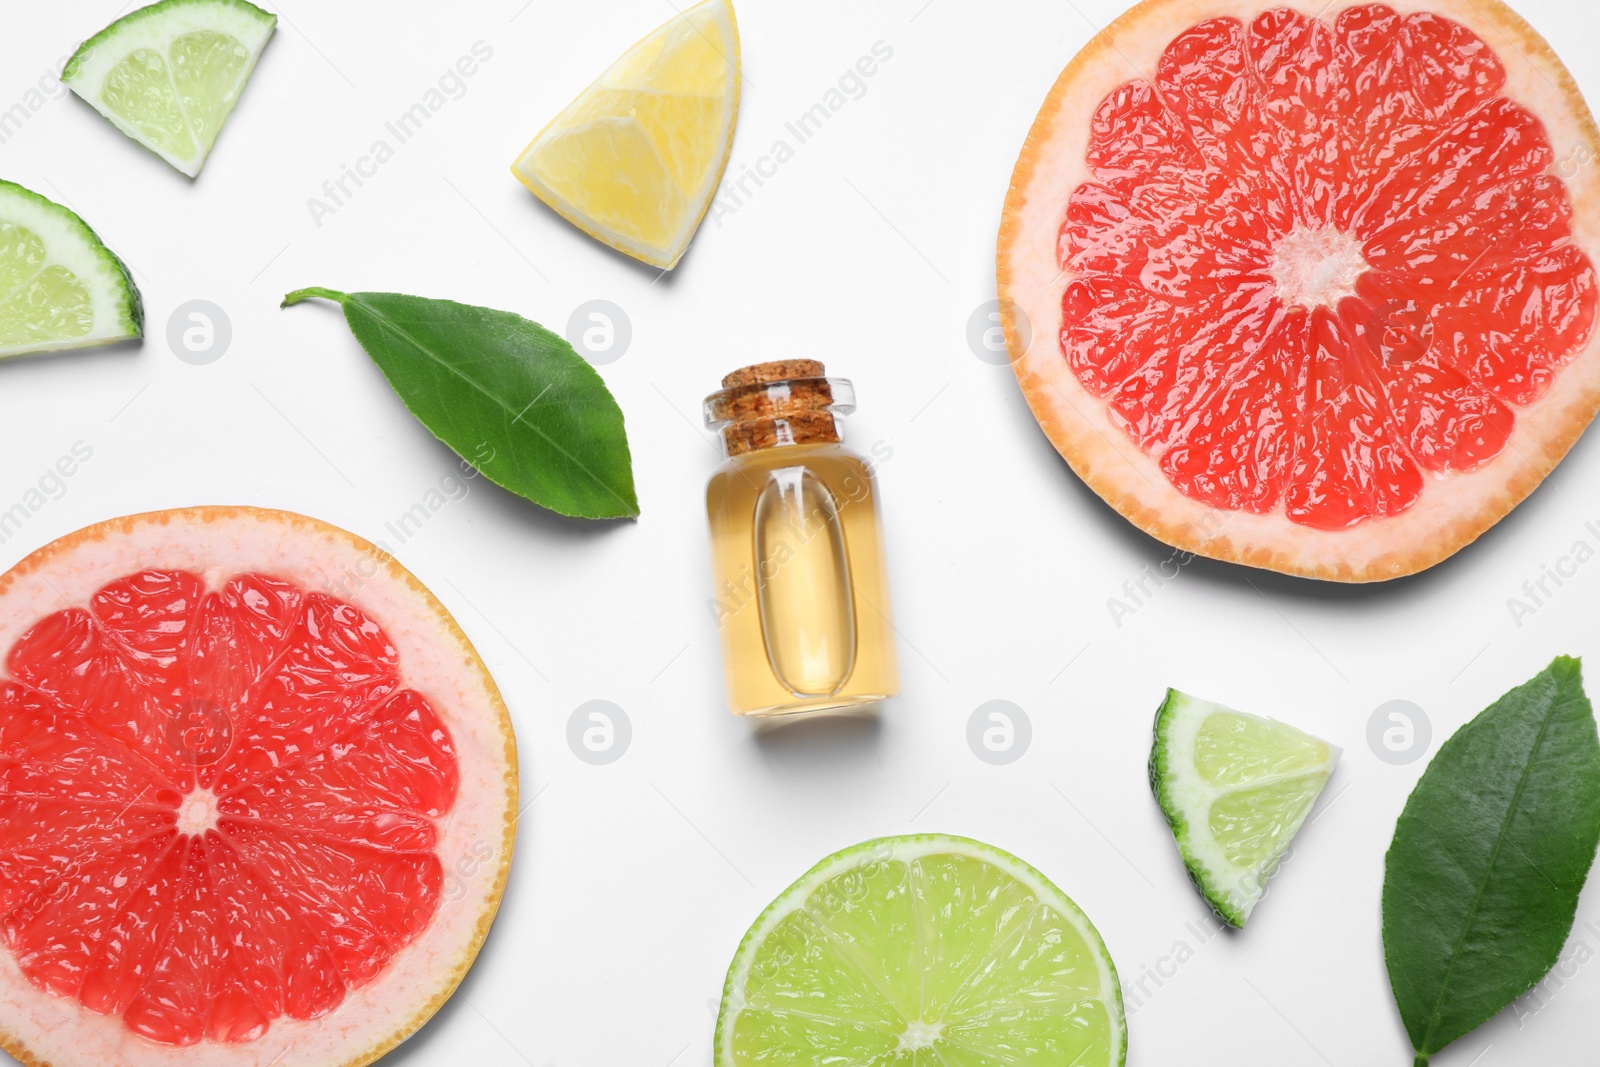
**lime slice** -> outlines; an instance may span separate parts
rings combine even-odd
[[[921,835],[869,841],[826,858],[773,902],[747,932],[729,969],[715,1035],[715,1067],[815,1067],[1005,1067],[1027,1065],[1106,1067],[1125,1063],[1126,1033],[1120,989],[1112,960],[1094,927],[1073,902],[1031,866],[996,848],[955,836]]]
[[[529,190],[578,228],[618,251],[665,270],[674,267],[687,248],[714,195],[729,156],[739,104],[739,37],[730,0],[706,0],[684,11],[635,44],[538,134],[512,166],[513,173]]]
[[[1220,918],[1242,928],[1265,890],[1266,883],[1334,770],[1338,748],[1276,720],[1254,717],[1171,689],[1157,714],[1149,769],[1152,787],[1173,832],[1190,877]]]
[[[61,80],[131,138],[154,151],[174,167],[192,177],[198,174],[275,27],[277,17],[243,0],[165,0],[118,19],[84,43],[65,65]]]
[[[82,347],[141,336],[143,315],[139,293],[123,264],[75,213],[14,183],[0,180],[0,358],[35,352]]]

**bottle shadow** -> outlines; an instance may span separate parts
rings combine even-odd
[[[833,712],[758,720],[750,732],[751,740],[761,758],[771,765],[784,770],[805,771],[824,769],[840,775],[850,775],[861,767],[881,763],[884,728],[882,711],[885,701],[842,712]]]

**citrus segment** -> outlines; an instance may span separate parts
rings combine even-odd
[[[444,610],[378,549],[309,519],[249,509],[197,509],[143,516],[88,529],[38,552],[0,580],[0,642],[7,646],[0,696],[0,992],[23,1009],[4,1023],[0,1043],[13,1053],[59,1063],[90,1062],[103,1032],[130,1065],[171,1064],[177,1048],[208,1064],[366,1063],[409,1033],[446,997],[477,950],[502,889],[516,792],[508,723],[491,682]],[[269,1032],[285,1040],[263,1051]]]
[[[1172,830],[1190,878],[1221,919],[1241,928],[1265,893],[1266,883],[1330,778],[1339,753],[1330,745],[1286,724],[1241,713],[1170,689],[1157,714],[1149,769],[1152,788]]]
[[[909,1067],[929,1063],[981,1067],[1008,1063],[1122,1064],[1125,1053],[1124,1019],[1115,969],[1096,931],[1077,907],[1036,871],[1004,852],[966,839],[924,834],[864,843],[825,860],[778,898],[747,933],[730,968],[717,1026],[715,1060],[719,1067],[801,1065],[829,1062]]]
[[[739,43],[733,9],[728,0],[703,0],[638,42],[540,132],[511,167],[515,176],[539,198],[585,232],[617,250],[668,270],[681,258],[712,199],[730,152],[739,99]]]
[[[1446,557],[1508,511],[1559,459],[1599,405],[1593,224],[1574,218],[1574,201],[1600,196],[1600,178],[1558,158],[1552,143],[1590,143],[1593,121],[1565,71],[1541,40],[1498,2],[1278,6],[1267,10],[1215,0],[1148,0],[1103,32],[1062,75],[1035,124],[1014,175],[998,250],[1001,293],[1032,325],[1030,345],[1012,328],[1013,363],[1037,416],[1060,450],[1103,496],[1153,534],[1205,554],[1324,577],[1365,580],[1409,572]]]
[[[200,30],[181,35],[172,42],[168,51],[173,63],[172,78],[177,97],[197,144],[209,146],[213,144],[243,85],[256,58],[241,41],[228,34],[211,30]]]
[[[18,185],[0,179],[0,357],[80,347],[141,336],[142,308],[139,294],[124,266],[75,213]]]
[[[196,154],[196,140],[189,128],[172,83],[172,73],[161,53],[147,48],[137,48],[119,61],[105,76],[100,97],[106,110],[137,130],[137,138],[166,158],[188,160]]]
[[[63,68],[62,81],[131,138],[154,151],[174,167],[192,177],[197,176],[275,28],[277,17],[243,0],[161,0],[114,22],[82,45]]]

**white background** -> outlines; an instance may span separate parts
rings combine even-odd
[[[1600,653],[1593,562],[1518,627],[1506,602],[1600,524],[1600,436],[1586,438],[1542,489],[1480,542],[1424,576],[1375,588],[1339,588],[1196,561],[1117,627],[1106,602],[1171,551],[1138,533],[1079,484],[1034,426],[1008,369],[978,360],[966,341],[969,315],[994,294],[993,241],[1015,151],[1055,75],[1119,2],[739,0],[746,80],[730,176],[753,164],[879,40],[893,57],[741,207],[707,223],[677,272],[664,278],[596,245],[533,200],[506,169],[535,131],[631,42],[674,13],[662,0],[292,3],[201,178],[191,183],[72,97],[47,99],[0,148],[0,174],[75,207],[133,267],[148,310],[145,343],[0,365],[0,510],[81,439],[94,458],[0,550],[0,566],[81,525],[130,511],[234,501],[299,510],[386,542],[451,607],[492,667],[516,719],[527,808],[505,905],[477,967],[438,1017],[388,1063],[678,1066],[705,1063],[725,967],[747,925],[769,900],[825,853],[875,835],[939,830],[990,840],[1037,865],[1080,903],[1106,937],[1129,991],[1132,1064],[1409,1064],[1378,941],[1381,867],[1396,815],[1425,762],[1389,766],[1367,747],[1367,717],[1385,700],[1408,699],[1427,711],[1438,741],[1557,653]],[[876,723],[812,723],[763,734],[723,710],[701,491],[718,457],[699,421],[699,400],[735,365],[787,356],[818,356],[859,387],[849,440],[893,449],[881,472],[905,689]],[[454,457],[411,419],[328,305],[277,310],[284,291],[307,285],[412,292],[514,310],[560,330],[580,302],[605,298],[627,310],[633,343],[603,374],[626,414],[643,514],[637,523],[594,525],[557,519],[479,480],[402,545],[384,529],[457,468]],[[1206,908],[1190,887],[1144,778],[1151,716],[1167,684],[1305,727],[1346,749],[1320,810],[1245,933],[1201,938]],[[1591,1056],[1600,966],[1579,965],[1522,1024],[1510,1012],[1437,1058],[1438,1067],[1576,1063]],[[17,101],[118,10],[115,2],[4,3],[0,20],[0,110]],[[397,155],[319,227],[306,205],[481,39],[494,55]],[[1527,0],[1520,7],[1600,99],[1600,17],[1588,5]],[[1009,767],[981,763],[965,741],[968,715],[989,699],[1014,700],[1032,718],[1032,749]],[[611,766],[587,766],[567,747],[567,716],[589,699],[616,701],[632,720],[632,747]],[[169,316],[191,298],[215,301],[232,321],[231,349],[207,367],[180,362],[165,340]],[[1582,959],[1600,951],[1600,897],[1591,888],[1578,914]]]

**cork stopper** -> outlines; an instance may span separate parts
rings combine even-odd
[[[825,377],[825,366],[817,360],[795,359],[754,364],[734,371],[722,378],[723,389],[705,400],[706,425],[719,430],[728,456],[786,445],[840,441],[836,413],[847,413],[854,409],[853,390],[849,380]]]
[[[806,359],[794,359],[765,362],[744,367],[725,375],[721,383],[724,389],[746,385],[763,384],[793,380],[823,378],[825,374],[825,366],[821,361]]]

